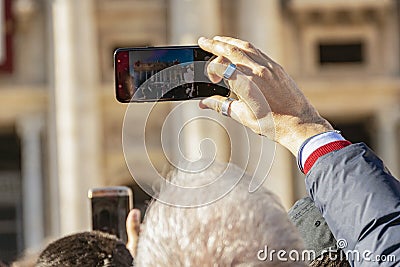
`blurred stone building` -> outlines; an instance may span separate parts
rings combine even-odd
[[[143,208],[146,195],[137,188],[126,165],[121,142],[122,126],[127,105],[116,102],[114,94],[113,73],[113,52],[117,47],[180,44],[195,44],[199,36],[229,35],[250,41],[260,48],[285,67],[319,111],[326,117],[352,141],[364,141],[377,151],[395,175],[400,175],[400,105],[399,2],[395,0],[333,0],[327,1],[309,0],[51,0],[0,0],[0,259],[9,261],[26,249],[39,249],[45,237],[56,237],[90,227],[90,213],[87,190],[92,187],[110,185],[128,185],[133,187],[136,194],[136,205]],[[268,142],[263,149],[269,153],[265,156],[247,149],[260,146],[261,138],[248,131],[247,142],[229,144],[222,127],[207,127],[199,122],[183,136],[186,152],[190,154],[198,148],[198,142],[207,136],[215,141],[218,158],[242,164],[250,157],[249,170],[257,169],[257,163],[269,162],[261,172],[270,174],[265,184],[281,196],[286,207],[305,194],[303,178],[297,170],[294,159],[289,152]],[[149,120],[146,128],[148,156],[138,153],[135,157],[135,175],[145,177],[150,175],[143,167],[150,158],[157,169],[161,169],[166,160],[159,139],[164,119],[177,103],[165,103],[156,108],[159,115]],[[177,124],[203,112],[196,108],[197,102],[193,101],[194,105],[188,107],[175,122]],[[146,104],[137,104],[134,108],[139,122],[143,117]],[[236,124],[218,115],[219,120],[227,129],[235,129]],[[131,131],[132,139],[141,138],[141,124],[137,132]],[[242,137],[234,130],[232,140]],[[233,147],[243,155],[231,154]]]

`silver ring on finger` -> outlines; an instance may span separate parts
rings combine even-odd
[[[225,116],[229,116],[229,109],[231,105],[231,103],[236,99],[232,98],[228,98],[222,103],[221,108],[221,114]]]
[[[228,79],[232,76],[236,69],[237,68],[235,64],[231,63],[227,66],[227,67],[224,73],[223,74],[224,79]]]

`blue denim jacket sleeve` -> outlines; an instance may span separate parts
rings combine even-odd
[[[306,187],[309,194],[323,215],[333,234],[343,248],[349,261],[352,266],[400,266],[400,182],[390,174],[380,159],[363,143],[349,145],[341,150],[332,152],[320,157],[306,176]]]

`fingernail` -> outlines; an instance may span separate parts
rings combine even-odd
[[[201,102],[201,103],[204,107],[205,108],[211,108],[213,103],[213,99],[209,98],[204,98],[206,99],[202,99]]]
[[[133,215],[133,220],[135,223],[139,223],[140,221],[140,210],[135,209],[132,211]]]
[[[203,101],[202,99],[199,103],[199,108],[203,109],[207,109],[208,108],[203,102]]]
[[[204,37],[200,37],[198,40],[198,44],[199,43],[205,44],[207,41],[208,40]]]

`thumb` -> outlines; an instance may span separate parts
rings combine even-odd
[[[129,213],[127,217],[126,223],[126,227],[128,239],[126,246],[130,252],[133,257],[135,257],[137,248],[138,240],[140,232],[140,223],[141,213],[139,209],[132,209]]]

